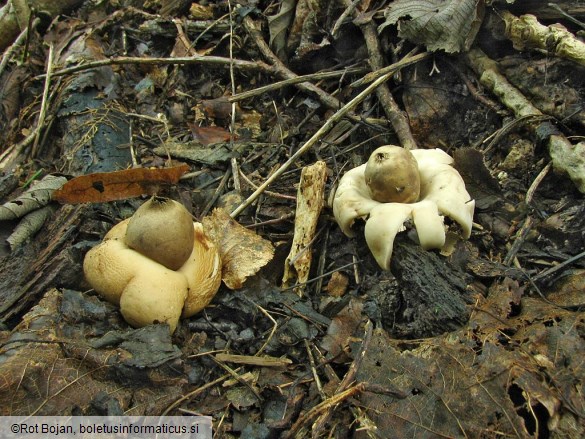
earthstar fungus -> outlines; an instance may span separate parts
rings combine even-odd
[[[83,265],[85,277],[94,290],[105,299],[119,306],[124,319],[132,326],[139,327],[154,323],[167,323],[173,333],[181,316],[189,317],[203,309],[213,298],[221,283],[221,260],[217,249],[211,240],[206,236],[200,223],[192,221],[190,215],[181,204],[168,199],[154,197],[141,206],[132,217],[117,224],[106,234],[103,241],[87,253]]]
[[[446,235],[445,216],[449,217],[460,226],[462,236],[466,239],[470,237],[475,203],[466,190],[464,180],[453,166],[453,158],[440,149],[406,151],[399,147],[390,145],[381,147],[374,151],[367,163],[350,170],[341,178],[333,202],[334,215],[343,233],[350,237],[356,236],[351,228],[356,218],[366,219],[365,236],[367,244],[380,267],[385,270],[389,270],[395,236],[404,229],[404,223],[411,219],[417,232],[420,245],[425,249],[441,248],[445,245]],[[377,172],[371,171],[373,161]],[[417,185],[420,191],[416,195]]]

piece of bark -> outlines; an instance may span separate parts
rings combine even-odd
[[[467,288],[472,277],[462,271],[447,258],[440,256],[437,252],[423,250],[419,245],[408,238],[404,232],[396,236],[391,264],[391,272],[379,272],[365,277],[362,288],[377,305],[381,314],[381,322],[384,328],[388,330],[393,337],[402,338],[418,338],[434,336],[460,328],[467,322],[469,315],[468,304],[473,301],[472,290]]]
[[[327,176],[327,166],[322,160],[313,165],[303,168],[297,196],[297,203],[294,235],[291,250],[285,262],[283,285],[287,286],[295,277],[299,285],[305,284],[309,277],[312,257],[311,244],[314,239],[318,221],[324,202],[325,181]],[[299,287],[297,293],[302,294],[302,287]]]
[[[6,323],[12,323],[35,304],[49,288],[63,286],[78,286],[82,279],[81,259],[72,244],[77,236],[79,224],[89,208],[88,205],[70,206],[62,206],[44,232],[36,240],[0,260],[0,317],[0,321]]]

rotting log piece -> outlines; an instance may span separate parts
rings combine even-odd
[[[54,215],[52,220],[33,242],[0,259],[0,318],[0,322],[10,325],[18,321],[21,315],[27,312],[52,287],[77,286],[82,279],[80,251],[76,249],[73,243],[78,234],[80,222],[88,208],[87,204],[76,206],[64,206]]]
[[[364,277],[363,289],[378,305],[382,326],[395,338],[416,338],[434,336],[457,329],[467,322],[469,315],[469,305],[473,300],[472,292],[468,287],[471,276],[465,273],[446,258],[433,251],[426,251],[402,234],[397,236],[394,246],[394,252],[391,264],[391,273],[381,272]]]

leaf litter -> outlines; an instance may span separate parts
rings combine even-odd
[[[42,164],[49,174],[91,178],[92,173],[139,172],[138,187],[176,164],[177,157],[190,168],[156,188],[158,193],[180,200],[222,245],[226,283],[207,310],[182,323],[172,338],[163,324],[130,329],[115,309],[88,292],[80,271],[82,257],[118,220],[129,217],[139,204],[137,192],[115,189],[117,201],[96,200],[84,193],[78,206],[47,204],[56,210],[33,240],[27,237],[13,253],[2,253],[0,358],[2,414],[154,414],[200,413],[212,415],[218,435],[250,437],[573,437],[584,437],[583,372],[583,218],[580,143],[573,144],[582,127],[582,83],[574,62],[536,51],[519,53],[505,39],[502,15],[483,2],[394,2],[379,9],[371,1],[358,4],[303,1],[241,5],[230,23],[225,4],[183,8],[155,3],[144,10],[87,7],[75,17],[57,19],[47,33],[33,33],[28,71],[13,62],[2,80],[1,140],[7,145],[0,163],[13,177],[3,195],[11,219],[23,184]],[[396,107],[408,114],[410,136],[417,147],[441,148],[452,154],[478,209],[470,242],[454,242],[447,256],[420,250],[409,228],[397,237],[391,272],[380,272],[362,240],[344,238],[326,206],[316,218],[295,211],[298,204],[321,205],[324,197],[315,186],[316,199],[305,200],[301,170],[319,162],[326,164],[325,198],[345,171],[363,163],[378,145],[401,142]],[[352,85],[364,75],[351,68],[371,59],[375,39],[398,65],[417,42],[435,54],[421,53],[414,65],[397,69],[391,83],[392,100],[366,95],[344,107],[361,92]],[[27,157],[27,138],[36,133],[45,61],[43,43],[55,43],[57,64],[50,79],[55,91],[44,104],[50,115],[35,158]],[[310,256],[296,272],[305,289],[301,296],[281,282],[291,257],[298,263],[303,252]],[[515,14],[542,13],[536,6],[498,4]],[[295,223],[307,216],[309,230],[295,239]],[[339,75],[319,78],[321,72],[338,69]],[[564,15],[552,16],[576,32]],[[368,31],[371,23],[382,27],[378,36]],[[171,20],[169,15],[186,13],[186,21]],[[25,83],[17,97],[14,77]],[[1,223],[3,238],[14,223]],[[543,30],[526,18],[523,25]],[[92,27],[84,19],[90,8]]]

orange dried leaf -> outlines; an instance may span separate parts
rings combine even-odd
[[[331,277],[325,289],[329,295],[329,296],[334,297],[342,297],[346,293],[349,282],[348,277],[342,273],[338,272],[334,272]]]
[[[135,197],[146,194],[156,194],[162,185],[176,184],[182,174],[189,170],[189,165],[183,164],[172,168],[156,169],[139,168],[103,173],[95,173],[77,177],[69,181],[58,190],[53,193],[53,199],[59,202],[72,204],[105,202]]]
[[[216,143],[225,142],[229,141],[231,136],[230,132],[224,128],[215,126],[204,127],[202,126],[198,126],[195,124],[189,124],[194,139],[200,143],[205,146]]]

